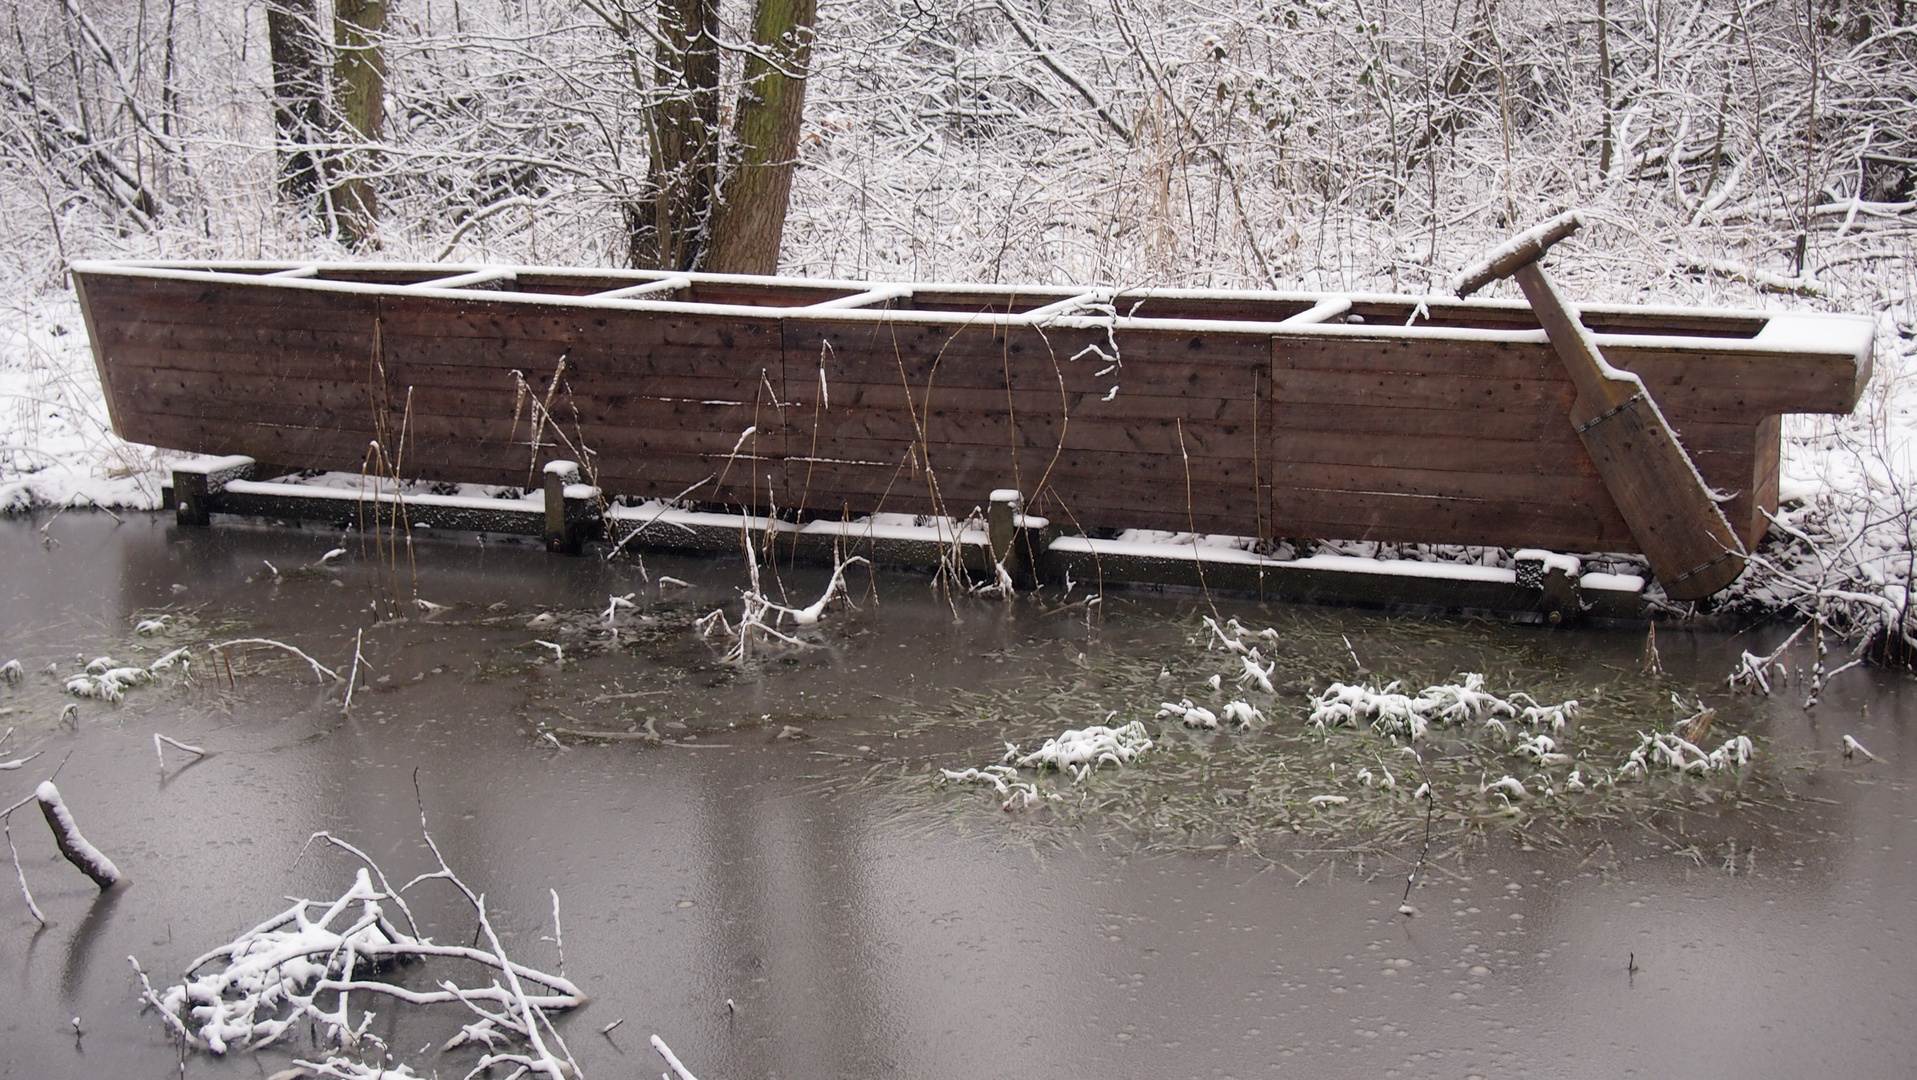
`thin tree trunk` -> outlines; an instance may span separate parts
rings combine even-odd
[[[720,57],[715,35],[718,29],[718,0],[663,0],[660,6],[658,43],[653,55],[661,101],[648,114],[651,155],[648,180],[649,202],[628,206],[625,211],[630,237],[630,262],[637,268],[691,270],[701,262],[719,173],[719,107]]]
[[[816,12],[816,0],[759,0],[755,6],[754,41],[760,48],[747,60],[734,128],[739,157],[726,179],[712,232],[706,267],[716,272],[771,274],[776,272],[802,122],[806,83]]]
[[[274,117],[279,146],[278,186],[282,197],[295,202],[309,202],[319,191],[319,166],[311,147],[323,125],[323,52],[316,34],[316,0],[276,0],[267,7],[267,23],[274,84]]]
[[[1614,152],[1614,132],[1613,127],[1611,69],[1608,41],[1608,23],[1607,0],[1597,0],[1599,78],[1600,100],[1603,121],[1600,152],[1599,174],[1601,181],[1609,177]]]
[[[385,62],[381,45],[387,12],[386,0],[335,0],[334,106],[340,122],[342,140],[362,145],[339,156],[330,194],[340,241],[356,248],[376,245],[377,192],[372,176],[378,165],[378,152],[370,146],[380,139],[383,127],[383,105]]]

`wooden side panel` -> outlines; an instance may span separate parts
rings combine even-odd
[[[788,443],[788,504],[831,515],[879,508],[897,512],[966,514],[994,488],[1018,487],[1033,510],[1080,529],[1147,527],[1255,534],[1261,529],[1267,488],[1260,474],[1259,415],[1270,354],[1267,338],[1246,336],[1127,335],[1114,342],[1102,332],[996,328],[966,323],[947,325],[791,322],[786,327],[786,383],[793,406]]]
[[[320,468],[359,470],[374,438],[393,443],[405,427],[405,472],[425,479],[526,485],[546,459],[585,457],[608,492],[776,506],[829,516],[878,510],[965,515],[997,487],[1015,487],[1068,530],[1141,527],[1257,535],[1631,551],[1635,544],[1567,419],[1574,391],[1548,344],[1194,333],[1008,329],[956,314],[949,325],[638,314],[476,294],[465,300],[88,274],[78,282],[117,432],[136,442]],[[1642,375],[1709,485],[1732,496],[1724,511],[1748,543],[1762,536],[1777,500],[1778,412],[1844,409],[1855,388],[1823,357],[1619,346],[1607,358]],[[552,422],[533,440],[530,400],[549,403]]]
[[[776,327],[758,321],[711,318],[609,319],[606,312],[487,300],[482,294],[466,302],[106,277],[89,281],[98,346],[109,359],[125,438],[205,453],[237,453],[314,468],[360,470],[376,437],[401,450],[406,474],[432,480],[530,485],[537,483],[538,465],[557,457],[583,457],[610,491],[672,496],[706,480],[695,498],[760,502],[781,483],[784,431],[775,402],[782,377]],[[550,408],[550,420],[533,446],[534,400]]]
[[[500,482],[525,483],[531,463],[561,457],[581,459],[607,492],[671,498],[691,488],[690,498],[761,505],[782,485],[785,432],[780,401],[783,377],[776,324],[763,320],[701,315],[635,318],[618,312],[476,298],[464,302],[387,296],[380,311],[388,393],[413,388],[414,430],[447,457],[434,468],[457,468],[460,449],[482,442],[515,446],[523,464]],[[551,419],[534,454],[530,436],[534,399]]]
[[[371,296],[230,285],[207,281],[147,279],[96,274],[83,284],[97,356],[102,359],[117,433],[132,441],[201,453],[238,454],[323,468],[357,469],[366,454],[367,438],[344,414],[275,411],[274,379],[292,374],[325,379],[344,387],[364,386],[372,367],[375,299]]]
[[[1273,339],[1272,532],[1282,536],[1543,547],[1561,550],[1635,550],[1637,545],[1567,418],[1575,390],[1548,344],[1386,339],[1328,339],[1299,336]],[[1765,358],[1761,369],[1749,358],[1645,350],[1612,359],[1639,372],[1667,415],[1709,485],[1732,496],[1725,511],[1733,522],[1750,523],[1761,486],[1758,430],[1770,410],[1817,393],[1812,364]],[[1781,391],[1766,383],[1771,376],[1786,385]]]

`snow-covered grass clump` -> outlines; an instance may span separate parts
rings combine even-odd
[[[1521,691],[1502,697],[1486,691],[1482,674],[1465,673],[1459,682],[1431,685],[1412,696],[1398,692],[1398,681],[1381,686],[1335,682],[1317,697],[1307,723],[1318,730],[1367,726],[1377,734],[1422,740],[1432,727],[1458,727],[1477,720],[1501,734],[1508,734],[1504,717],[1514,725],[1560,731],[1578,715],[1579,704],[1575,699],[1545,706]]]
[[[1645,778],[1657,769],[1667,769],[1678,773],[1698,775],[1742,767],[1749,764],[1755,755],[1754,745],[1748,736],[1738,735],[1726,741],[1717,749],[1708,752],[1676,733],[1640,734],[1640,743],[1619,769],[1617,775],[1619,779]]]
[[[1121,726],[1093,725],[1078,729],[1068,729],[1048,739],[1035,751],[1025,752],[1016,743],[1006,743],[1002,763],[980,768],[940,769],[940,778],[947,782],[991,784],[1002,799],[1001,807],[1008,811],[1028,808],[1048,798],[1058,800],[1058,794],[1043,795],[1035,783],[1018,779],[1022,768],[1042,773],[1050,769],[1070,775],[1076,781],[1085,781],[1100,765],[1126,765],[1153,749],[1154,743],[1141,722],[1135,721]]]
[[[123,666],[96,669],[92,664],[86,672],[70,678],[65,683],[66,691],[75,696],[116,702],[122,699],[127,688],[144,684],[152,680],[152,674],[147,668]]]
[[[1080,781],[1102,764],[1124,765],[1152,749],[1154,744],[1141,722],[1135,721],[1116,728],[1103,725],[1094,725],[1079,729],[1069,729],[1046,741],[1040,748],[1029,753],[1020,753],[1016,745],[1008,744],[1006,758],[1023,768],[1052,769],[1070,773]]]

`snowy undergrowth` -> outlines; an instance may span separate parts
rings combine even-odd
[[[1917,653],[1917,627],[1913,627],[1912,590],[1917,574],[1917,311],[1888,313],[1879,324],[1874,378],[1854,415],[1848,417],[1794,416],[1785,419],[1779,510],[1769,534],[1745,574],[1722,599],[1726,607],[1755,613],[1780,613],[1814,621],[1862,647],[1873,646],[1884,658],[1908,661]]]
[[[36,297],[8,296],[6,317],[0,318],[0,512],[16,512],[37,506],[153,509],[158,506],[161,477],[172,459],[184,456],[124,442],[112,430],[78,304],[70,292]]]

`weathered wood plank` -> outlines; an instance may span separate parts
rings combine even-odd
[[[1296,488],[1273,484],[1272,534],[1285,537],[1512,546],[1533,546],[1572,551],[1596,550],[1635,551],[1634,539],[1613,506],[1569,503],[1545,504]]]

